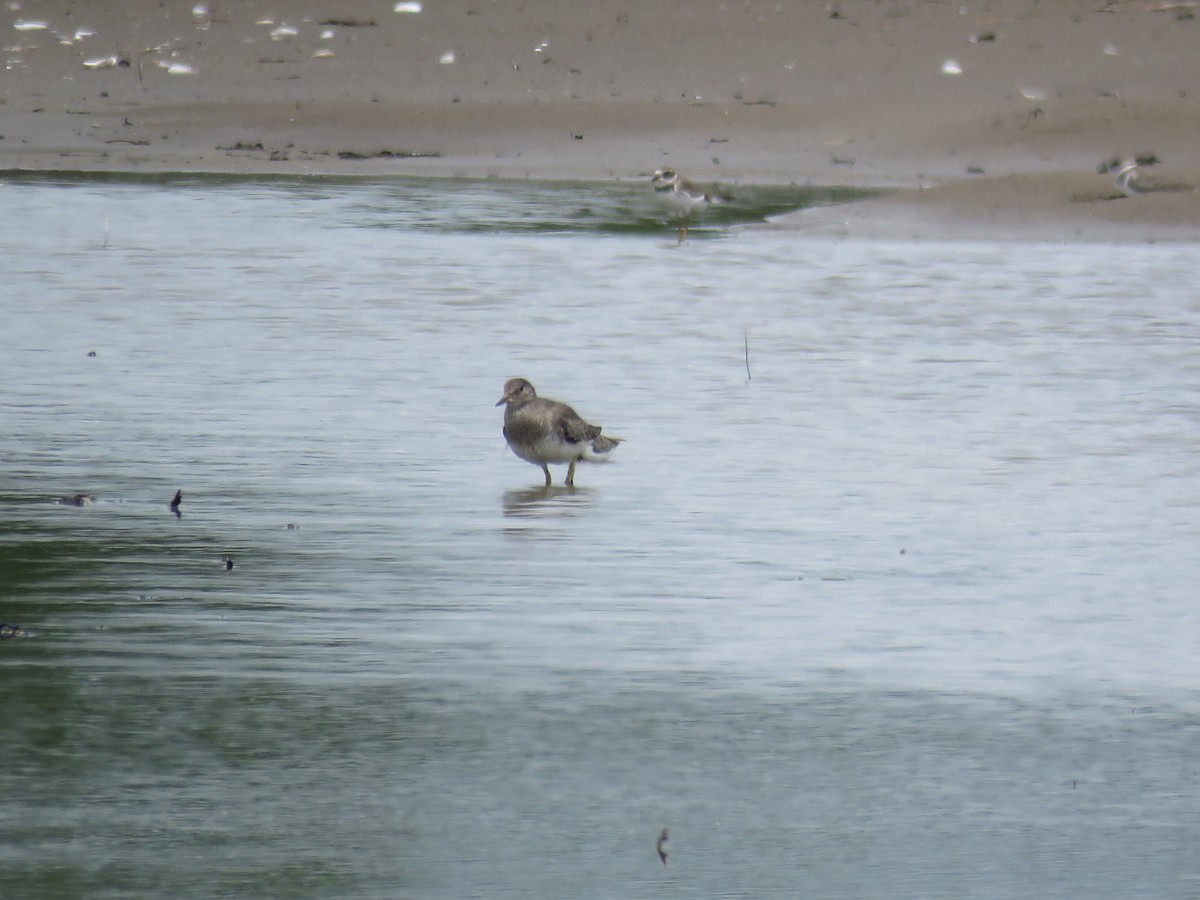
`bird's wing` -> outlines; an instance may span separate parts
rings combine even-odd
[[[566,415],[562,422],[562,433],[565,439],[572,443],[583,443],[593,440],[601,434],[601,427],[591,425],[577,415]]]

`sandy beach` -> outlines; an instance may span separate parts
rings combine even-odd
[[[808,233],[1119,240],[1193,240],[1200,236],[1200,192],[1188,189],[1126,197],[1098,167],[1112,157],[1154,157],[1154,171],[1186,188],[1200,183],[1200,4],[1193,1],[894,0],[558,3],[553,0],[433,0],[414,2],[228,0],[100,2],[10,0],[0,14],[5,68],[0,104],[0,169],[643,180],[666,164],[701,182],[836,184],[898,188],[879,200],[796,213],[776,224]]]

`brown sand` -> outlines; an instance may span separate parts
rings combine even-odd
[[[1155,154],[1173,175],[1200,185],[1200,4],[1191,0],[1052,0],[672,0],[571,3],[561,0],[425,0],[419,13],[395,12],[393,3],[362,0],[12,0],[0,14],[6,66],[0,98],[0,169],[641,179],[668,164],[701,181],[842,184],[906,188],[883,199],[786,216],[782,224],[805,231],[913,236],[1036,236],[1051,239],[1151,240],[1200,238],[1200,191],[1124,198],[1096,167],[1112,155]],[[958,63],[959,75],[942,71],[948,59]]]

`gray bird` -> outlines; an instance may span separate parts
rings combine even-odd
[[[601,436],[601,427],[587,423],[569,406],[560,402],[538,397],[533,385],[524,378],[513,378],[506,382],[503,396],[495,406],[505,405],[503,435],[516,456],[542,468],[547,488],[552,482],[548,464],[569,464],[565,484],[572,487],[576,464],[579,460],[598,461],[617,446],[621,439]]]

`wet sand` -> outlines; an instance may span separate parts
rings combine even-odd
[[[304,1],[92,2],[23,0],[0,11],[6,69],[0,104],[0,169],[277,174],[394,175],[639,180],[666,164],[704,182],[841,184],[899,188],[883,199],[786,216],[776,226],[828,233],[1124,240],[1191,240],[1200,237],[1200,191],[1124,197],[1097,165],[1115,156],[1154,155],[1164,173],[1200,185],[1200,53],[1200,9],[1196,2],[905,0],[779,3],[764,0],[586,4],[441,0],[420,3]]]

